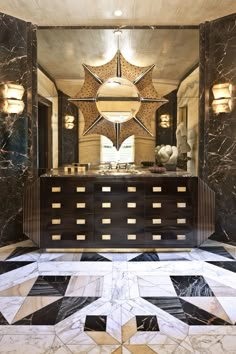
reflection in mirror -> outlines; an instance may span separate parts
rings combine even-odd
[[[192,150],[187,154],[191,159],[188,163],[188,170],[191,164],[191,171],[196,174],[198,157],[197,153],[198,147],[198,79],[199,73],[197,65],[199,58],[199,32],[198,28],[154,28],[122,28],[122,35],[120,41],[120,49],[125,58],[132,64],[143,67],[155,64],[152,76],[152,81],[159,95],[168,99],[169,103],[161,107],[154,116],[150,116],[150,125],[156,129],[156,136],[145,137],[141,135],[134,135],[134,162],[139,165],[141,161],[154,161],[154,148],[162,141],[169,145],[176,145],[176,129],[179,123],[179,107],[188,106],[187,138]],[[83,137],[84,125],[84,119],[82,114],[79,110],[79,120],[75,129],[65,131],[62,124],[60,100],[58,89],[67,97],[76,97],[84,82],[84,76],[83,63],[93,66],[99,66],[111,60],[114,56],[117,50],[113,29],[66,29],[48,28],[46,29],[38,29],[37,33],[38,47],[38,61],[42,70],[38,69],[38,93],[52,102],[52,131],[53,153],[53,167],[65,164],[65,160],[59,158],[63,153],[62,137],[71,141],[70,134],[75,133],[76,129],[79,137],[77,149],[79,157],[74,162],[84,163],[89,162],[93,164],[101,162],[102,157],[101,148],[101,137],[95,134]],[[162,129],[157,121],[160,114],[170,114],[170,127]],[[64,106],[63,114],[69,114]],[[104,106],[101,110],[110,111]],[[97,100],[98,105],[102,102]]]
[[[122,123],[127,121],[134,117],[138,111],[141,105],[140,100],[140,96],[138,90],[134,84],[128,80],[123,78],[117,77],[113,77],[115,78],[110,78],[104,82],[98,90],[96,100],[96,105],[98,110],[102,116],[108,120],[113,123]]]

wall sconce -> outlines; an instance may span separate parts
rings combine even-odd
[[[166,114],[162,114],[161,116],[160,114],[160,122],[159,124],[161,128],[169,128],[170,126],[170,115]]]
[[[70,115],[66,115],[64,118],[64,127],[67,129],[73,129],[74,127],[74,120],[75,120],[74,116]]]
[[[232,108],[232,95],[233,89],[232,84],[228,83],[224,83],[222,84],[217,84],[212,87],[212,91],[213,93],[214,99],[212,103],[212,108],[214,112],[214,113],[218,114],[219,113],[227,113],[231,112]]]
[[[8,114],[14,113],[15,114],[19,114],[23,112],[24,108],[24,103],[22,99],[24,92],[24,88],[22,85],[16,84],[9,82],[5,82],[7,83],[0,83],[0,111],[1,111]]]

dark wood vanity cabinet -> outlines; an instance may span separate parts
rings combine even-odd
[[[120,249],[127,248],[190,248],[198,245],[214,232],[214,194],[205,183],[196,177],[184,177],[104,176],[63,176],[53,177],[42,176],[30,186],[26,188],[24,202],[24,231],[40,247],[50,249],[71,248],[69,249],[82,248]]]

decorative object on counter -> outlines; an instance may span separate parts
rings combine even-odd
[[[75,117],[71,115],[65,115],[64,120],[64,125],[65,129],[73,129],[74,127],[74,123]]]
[[[155,152],[156,164],[159,166],[165,166],[165,167],[168,171],[172,171],[176,170],[177,161],[178,157],[178,150],[176,146],[166,145],[158,145],[157,147],[156,145]]]
[[[152,72],[155,65],[145,67],[141,67],[131,64],[124,58],[119,49],[119,37],[122,32],[119,29],[116,34],[120,34],[117,36],[118,49],[112,60],[105,64],[100,66],[92,66],[84,64],[85,78],[82,88],[75,98],[69,100],[77,103],[83,114],[85,122],[84,131],[83,135],[94,134],[103,135],[110,139],[118,150],[125,139],[134,134],[144,136],[149,135],[154,136],[154,128],[151,124],[150,116],[154,115],[156,111],[160,106],[168,101],[158,95],[152,81]]]
[[[152,167],[154,165],[154,161],[141,161],[141,164],[145,167]]]
[[[154,167],[150,167],[149,170],[151,173],[157,173],[162,174],[160,173],[165,173],[167,169],[163,166],[152,166]]]
[[[24,108],[24,103],[22,99],[24,92],[24,88],[22,85],[10,82],[5,82],[7,83],[0,83],[0,111],[4,113],[11,114],[19,114],[23,112]]]
[[[228,83],[223,83],[221,84],[217,84],[212,87],[212,91],[213,93],[214,99],[212,103],[212,108],[215,114],[223,113],[228,113],[232,111],[233,103],[233,88],[232,84]]]
[[[160,116],[160,122],[159,124],[161,128],[169,128],[170,126],[170,115],[168,114],[163,114],[161,115]]]

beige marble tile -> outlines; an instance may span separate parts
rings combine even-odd
[[[134,316],[132,319],[131,319],[122,326],[122,342],[127,342],[137,331],[136,320]]]
[[[130,345],[127,344],[123,346],[131,352],[129,353],[136,354],[154,354],[158,353],[149,347],[150,346],[144,345]]]
[[[106,345],[119,344],[119,342],[109,334],[105,332],[97,332],[89,331],[85,333],[89,334],[87,335],[89,336],[93,339],[96,344],[101,345]]]
[[[42,296],[43,297],[37,296],[29,296],[31,297],[27,297],[19,310],[14,318],[14,319],[13,323],[44,307],[58,300],[63,297],[58,297],[54,296],[50,297]]]
[[[14,286],[5,290],[1,291],[0,292],[0,297],[9,296],[27,296],[32,287],[35,282],[37,278],[38,277],[35,277],[28,280]]]

